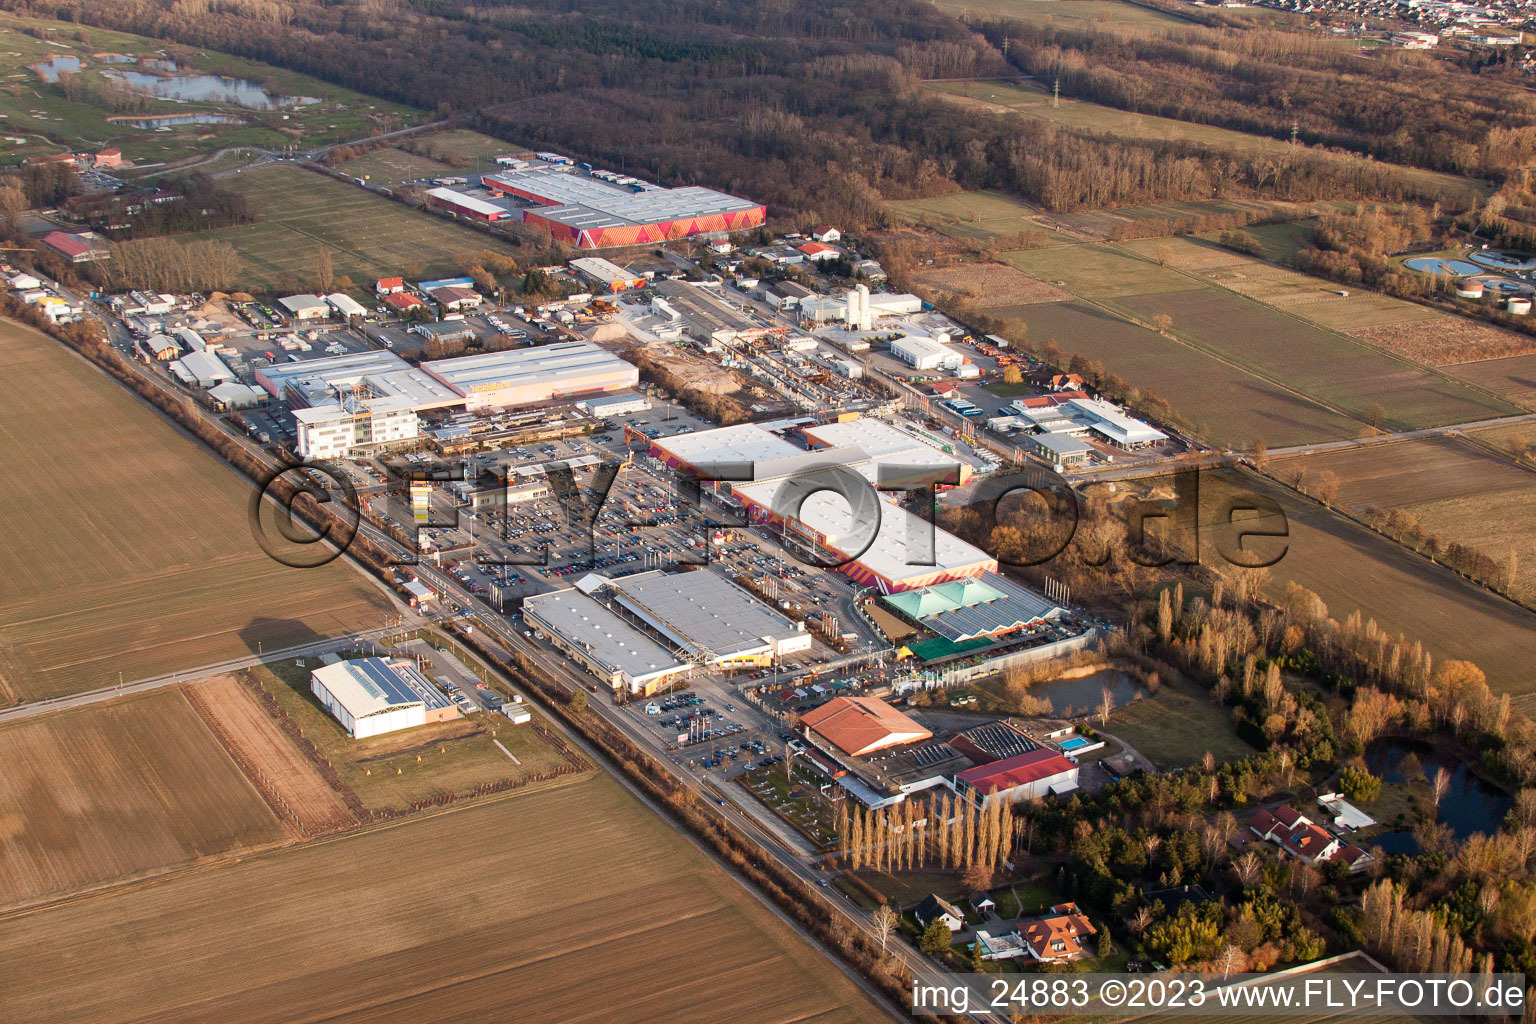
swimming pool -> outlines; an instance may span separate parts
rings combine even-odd
[[[1063,752],[1069,752],[1088,745],[1089,741],[1085,738],[1080,736],[1075,736],[1058,744]]]

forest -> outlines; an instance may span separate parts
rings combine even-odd
[[[1104,30],[1069,28],[1010,21],[981,26],[986,38],[998,45],[1009,40],[1008,60],[1023,71],[1059,83],[1063,94],[1123,109],[1282,138],[1295,131],[1300,141],[1345,149],[1391,161],[1438,170],[1503,178],[1536,155],[1536,106],[1518,70],[1502,74],[1493,66],[1477,74],[1424,54],[1382,49],[1365,57],[1351,39],[1291,31],[1191,28],[1164,35],[1136,36]]]
[[[1364,119],[1364,110],[1395,105],[1417,81],[1413,68],[1362,73],[1343,96],[1315,88],[1337,55],[1297,34],[1190,26],[1222,44],[1182,44],[1169,52],[1118,51],[1091,33],[1006,28],[1014,42],[1005,61],[997,25],[981,34],[923,2],[732,5],[711,0],[560,3],[427,5],[381,0],[358,6],[316,2],[222,4],[204,0],[73,0],[40,5],[23,0],[0,0],[0,8],[51,15],[261,60],[432,111],[531,148],[551,148],[669,185],[704,184],[764,200],[780,222],[834,220],[853,230],[887,223],[883,201],[987,188],[1005,190],[1059,212],[1236,195],[1303,201],[1321,198],[1439,201],[1462,210],[1472,201],[1394,171],[1309,148],[1283,160],[1237,155],[1218,146],[1111,138],[955,106],[921,88],[924,79],[1016,75],[1010,61],[1072,61],[1132,81],[1117,61],[1149,77],[1137,103],[1167,103],[1187,94],[1179,115],[1216,121],[1229,115],[1235,82],[1210,70],[1249,60],[1296,78],[1289,104],[1307,115],[1308,140],[1403,158],[1415,137],[1425,166],[1484,166],[1525,150],[1526,100],[1498,93],[1486,102],[1412,106],[1408,126],[1388,118]],[[1443,75],[1448,96],[1474,94],[1471,74]],[[1155,77],[1152,60],[1201,70],[1181,78]],[[1327,100],[1354,114],[1334,125],[1320,113]],[[1090,91],[1086,79],[1063,80],[1064,90]],[[1449,140],[1478,152],[1442,152]],[[1203,104],[1220,100],[1221,110],[1202,117]]]

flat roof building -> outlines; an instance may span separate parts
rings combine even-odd
[[[409,662],[376,658],[339,661],[311,671],[311,692],[326,709],[356,740],[457,717],[458,713],[450,700]]]
[[[637,620],[679,650],[684,657],[702,664],[729,667],[769,664],[784,654],[810,650],[813,637],[803,628],[718,573],[706,568],[686,573],[644,572],[611,580],[605,585],[616,608]]]
[[[565,342],[548,345],[426,362],[420,368],[464,398],[468,411],[535,404],[556,398],[633,388],[640,381],[637,368],[602,348],[587,342]]]
[[[1087,460],[1092,451],[1091,445],[1067,433],[1027,434],[1022,441],[1030,450],[1058,466],[1067,466],[1081,464]]]
[[[931,338],[915,335],[908,335],[891,341],[891,353],[914,368],[919,370],[934,369],[958,370],[964,360],[959,352]]]
[[[640,695],[648,695],[687,673],[691,666],[675,658],[666,650],[598,601],[573,587],[528,597],[523,603],[522,613],[525,623],[543,632],[557,648],[614,689]]]
[[[359,399],[349,396],[344,402],[319,404],[292,410],[296,425],[296,454],[307,461],[342,458],[356,453],[382,450],[416,438],[420,433],[419,419],[409,399],[399,396]]]
[[[645,283],[644,277],[633,273],[607,260],[593,257],[570,260],[570,266],[580,274],[601,287],[605,292],[614,293],[642,287]]]
[[[864,452],[872,462],[924,470],[953,468],[956,474],[954,484],[964,484],[972,474],[971,466],[925,440],[882,420],[870,417],[852,419],[805,427],[802,432],[807,439],[823,448],[855,448]],[[869,472],[872,483],[877,475]]]
[[[780,526],[785,545],[819,560],[841,562],[839,570],[858,583],[887,594],[997,571],[998,563],[990,554],[916,517],[889,500],[876,501],[879,518],[871,541],[868,523],[839,496],[826,491],[814,492],[802,502],[797,515],[782,507],[787,480],[734,486],[733,492],[754,519]],[[908,552],[909,540],[927,534],[933,536],[932,553],[918,548]]]
[[[800,725],[808,734],[818,737],[850,756],[861,757],[892,747],[933,738],[931,731],[876,697],[838,697],[800,716]]]
[[[427,195],[432,204],[456,215],[483,222],[493,222],[505,219],[511,216],[510,211],[505,207],[463,194],[447,187],[436,187],[428,190]]]
[[[278,299],[279,304],[295,319],[299,320],[323,318],[329,315],[331,308],[324,298],[312,294],[299,294]]]
[[[698,186],[669,189],[637,182],[626,184],[606,181],[567,167],[538,167],[482,176],[485,187],[537,205],[523,211],[524,223],[546,227],[556,240],[584,249],[639,245],[709,233],[742,230],[762,225],[766,216],[764,205]]]
[[[411,408],[420,411],[463,406],[464,397],[421,369],[413,368],[396,354],[381,349],[291,363],[275,364],[256,369],[255,381],[273,396],[285,401],[293,408],[336,403],[338,392],[356,388],[373,397],[399,397],[409,401]]]
[[[630,393],[601,396],[585,399],[574,404],[577,409],[595,418],[623,415],[648,410],[651,402],[643,395]]]
[[[1143,422],[1132,417],[1103,399],[1075,398],[1067,401],[1067,406],[1088,420],[1091,429],[1111,443],[1123,448],[1139,448],[1166,440],[1167,435]]]

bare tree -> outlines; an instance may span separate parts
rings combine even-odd
[[[879,937],[882,955],[886,952],[888,939],[898,923],[899,915],[889,904],[882,903],[875,911],[873,915],[873,924]]]
[[[1451,774],[1443,767],[1437,767],[1431,779],[1432,799],[1433,804],[1437,809],[1450,788]]]
[[[1254,851],[1248,851],[1233,861],[1233,872],[1240,883],[1246,888],[1251,887],[1259,879],[1261,872],[1261,862],[1259,857]]]
[[[1102,689],[1098,716],[1101,727],[1108,725],[1114,705],[1113,691],[1107,686]]]
[[[1241,972],[1246,966],[1246,957],[1240,947],[1234,943],[1229,943],[1218,953],[1215,963],[1216,967],[1226,976],[1234,972]]]

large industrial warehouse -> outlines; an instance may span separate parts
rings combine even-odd
[[[769,523],[779,528],[786,546],[826,561],[845,562],[839,569],[856,582],[888,594],[998,571],[998,562],[986,552],[916,518],[891,501],[878,501],[879,521],[872,541],[868,539],[867,526],[841,497],[825,490],[811,494],[801,505],[796,516],[787,514],[780,491],[785,481],[768,481],[733,488],[734,493],[755,521]],[[921,549],[909,551],[909,538],[931,530],[933,538],[931,558]]]
[[[421,369],[462,397],[468,411],[529,405],[575,395],[626,390],[639,384],[638,368],[589,342],[566,342],[536,347],[473,355],[421,363]]]
[[[972,474],[971,466],[925,440],[881,420],[870,417],[804,427],[802,433],[807,439],[821,448],[856,449],[863,451],[875,464],[883,463],[889,466],[918,467],[925,469],[957,469],[955,483],[965,483]],[[873,481],[877,476],[871,471],[864,474]]]
[[[813,638],[803,628],[711,569],[669,574],[659,571],[645,572],[609,581],[615,608],[631,616],[667,640],[686,657],[701,664],[728,667],[767,665],[782,655],[810,650]]]
[[[355,740],[458,717],[459,712],[443,693],[408,661],[367,658],[339,661],[311,672],[311,692],[324,707]]]
[[[554,239],[583,249],[637,245],[718,232],[736,231],[759,226],[765,221],[765,206],[696,185],[671,189],[641,183],[627,184],[606,181],[569,168],[539,167],[483,176],[485,187],[538,205],[523,211],[523,222],[548,228]]]
[[[881,461],[891,466],[961,464],[931,445],[879,421],[860,421],[804,428],[803,434],[814,442],[834,442],[836,446],[808,452],[757,425],[746,424],[654,439],[649,453],[674,469],[707,476],[711,465],[747,463],[754,467],[753,482],[730,485],[729,496],[756,520],[780,528],[785,544],[804,552],[816,552],[826,562],[845,562],[840,570],[859,583],[887,594],[997,571],[997,561],[982,550],[915,518],[890,500],[878,501],[879,524],[873,541],[865,545],[865,528],[843,498],[826,491],[811,494],[793,516],[779,490],[787,480],[810,467],[829,464],[843,465],[874,482]],[[931,528],[934,539],[933,559],[925,561],[923,551],[907,552],[908,538]],[[881,460],[862,447],[865,442],[890,457]]]
[[[690,670],[691,666],[676,659],[663,648],[598,601],[577,589],[569,588],[528,597],[523,604],[522,615],[525,623],[547,637],[553,645],[589,672],[615,689],[646,697]]]
[[[464,403],[464,397],[428,374],[411,366],[391,351],[370,350],[356,353],[265,366],[255,370],[255,382],[274,397],[287,402],[294,409],[338,402],[338,390],[357,389],[374,398],[404,398],[413,411],[458,407]]]

